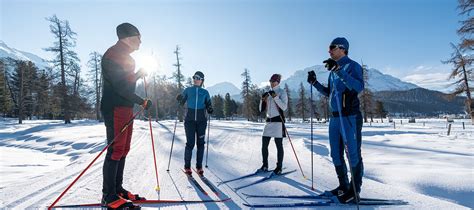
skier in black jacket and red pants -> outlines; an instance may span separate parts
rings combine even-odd
[[[107,50],[101,61],[103,81],[103,90],[101,104],[101,111],[105,122],[108,144],[114,141],[107,151],[103,168],[103,190],[102,205],[111,208],[134,207],[132,201],[145,199],[135,194],[131,193],[122,187],[123,175],[126,157],[130,149],[133,127],[133,122],[129,125],[125,131],[121,132],[122,129],[133,116],[133,108],[134,104],[138,104],[147,110],[151,105],[151,101],[147,99],[143,99],[135,94],[136,81],[146,75],[142,69],[135,73],[135,61],[130,55],[133,51],[138,50],[141,43],[141,36],[137,28],[129,23],[121,23],[117,28],[118,42]]]

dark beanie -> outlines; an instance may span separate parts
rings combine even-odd
[[[279,74],[273,74],[270,79],[269,81],[272,82],[276,82],[280,83],[281,77],[281,75]]]
[[[196,75],[204,79],[204,74],[200,71],[196,71],[194,75]]]
[[[342,45],[344,49],[349,50],[349,43],[346,38],[342,37],[338,37],[334,39],[331,43],[331,45]]]
[[[119,39],[127,38],[128,37],[136,36],[140,35],[140,33],[137,28],[133,25],[129,23],[123,23],[119,25],[118,25],[116,29],[117,35]]]

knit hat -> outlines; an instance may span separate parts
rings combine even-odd
[[[194,75],[195,76],[197,76],[203,79],[201,80],[204,80],[204,74],[200,71],[196,71]]]
[[[281,77],[281,75],[279,74],[273,74],[270,79],[269,81],[272,82],[276,82],[280,83]]]
[[[345,50],[349,50],[349,43],[346,38],[342,37],[338,37],[334,39],[331,43],[331,45],[336,45],[343,46],[341,47],[345,49]]]
[[[117,35],[119,39],[127,38],[128,37],[136,36],[140,35],[140,33],[137,28],[133,25],[129,23],[123,23],[119,25],[118,25],[116,29]]]

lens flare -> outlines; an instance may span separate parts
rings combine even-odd
[[[142,53],[138,52],[134,55],[131,56],[134,57],[136,64],[136,68],[137,70],[141,68],[146,69],[144,70],[148,73],[150,73],[158,71],[159,63],[158,65],[158,60],[154,54],[152,53]]]

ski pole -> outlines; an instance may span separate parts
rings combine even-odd
[[[174,125],[174,129],[173,134],[171,147],[170,152],[168,165],[167,172],[169,172],[170,164],[170,162],[172,154],[173,148],[175,137],[176,130],[178,118],[178,110],[176,113],[176,117]],[[179,103],[178,106],[179,108]]]
[[[160,191],[160,187],[159,183],[158,172],[156,160],[156,156],[154,144],[154,138],[152,130],[151,118],[151,114],[152,113],[148,112],[148,119],[150,132],[151,138],[152,147],[154,162],[155,172],[157,185],[156,185],[155,189],[158,193]],[[146,82],[146,78],[144,76],[143,78],[144,82],[145,96],[147,99],[147,91],[146,86],[147,86]]]
[[[354,195],[357,197],[355,198],[357,205],[357,209],[359,209],[359,196],[356,189],[355,182],[354,173],[352,169],[351,161],[348,148],[348,144],[345,131],[345,128],[342,117],[342,113],[340,104],[341,104],[339,97],[335,97],[337,98],[336,99],[338,110],[339,118],[342,129],[342,135],[345,147],[344,147],[349,164],[351,176],[352,186],[354,191]],[[333,77],[333,88],[335,91],[336,96],[338,95],[337,85],[336,87],[335,84],[335,80],[333,74],[330,75]]]
[[[283,125],[286,135],[287,135],[291,146],[296,159],[300,170],[302,175],[304,179],[307,179],[303,172],[301,165],[298,158],[295,150],[293,145],[289,134],[285,125],[284,119],[283,118],[281,114],[279,115]],[[278,105],[274,99],[273,101],[275,104],[277,108],[279,108]]]
[[[209,141],[210,127],[210,123],[211,117],[209,114],[208,124],[207,143],[206,148],[207,146],[206,151],[206,163],[205,167],[208,168],[208,154],[209,148],[208,150],[209,146]]]
[[[89,164],[73,181],[60,195],[48,208],[48,210],[51,210],[56,204],[65,194],[84,174],[95,162],[101,155],[104,151],[108,149],[114,142],[116,138],[123,134],[123,133],[133,121],[139,113],[140,114],[144,109],[144,107],[141,108],[141,109],[134,114],[131,118],[123,127],[118,135],[114,137],[114,139],[108,144],[102,150]]]
[[[314,185],[314,176],[313,161],[314,157],[313,148],[313,112],[314,114],[313,105],[313,91],[312,84],[309,85],[311,85],[310,90],[310,95],[311,93],[310,99],[311,113],[310,117],[311,129],[311,181],[312,185],[311,189],[314,191],[315,190]]]

